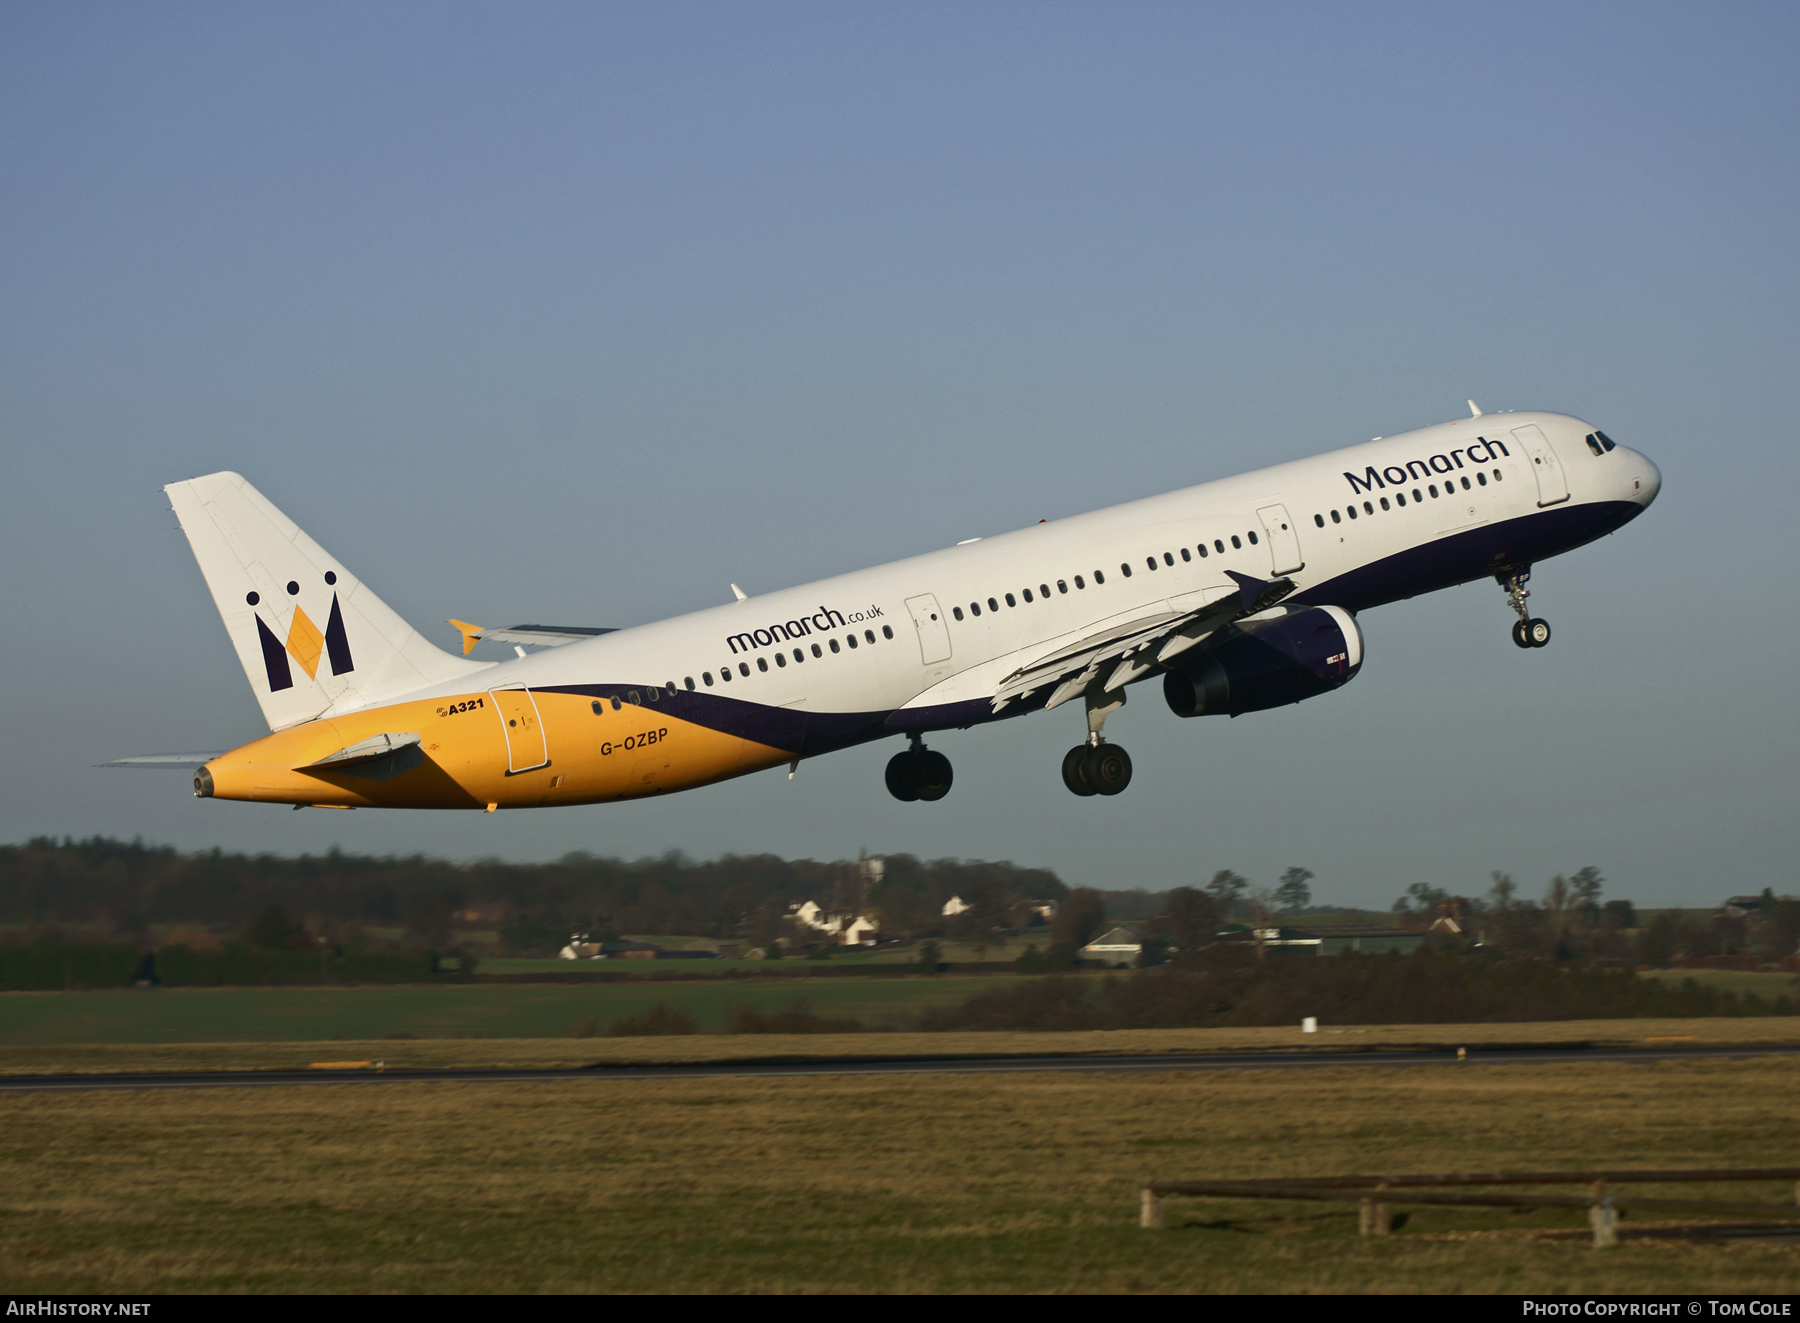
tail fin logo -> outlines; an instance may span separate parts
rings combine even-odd
[[[302,608],[296,606],[284,643],[271,629],[258,611],[256,622],[269,687],[272,693],[288,689],[294,684],[290,659],[298,664],[310,681],[316,677],[322,654],[329,660],[333,676],[353,672],[354,666],[338,597],[334,591],[329,618],[323,633]],[[253,607],[259,604],[260,595],[252,591],[245,600]],[[290,582],[289,593],[297,595],[298,585]]]

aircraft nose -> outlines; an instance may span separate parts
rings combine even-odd
[[[1632,498],[1642,506],[1648,507],[1660,492],[1661,472],[1654,462],[1640,452],[1633,451],[1633,485]]]

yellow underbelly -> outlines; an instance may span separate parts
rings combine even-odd
[[[312,722],[269,735],[208,763],[215,798],[346,807],[511,808],[595,803],[674,792],[777,765],[794,756],[786,751],[672,717],[653,703],[613,705],[581,695],[505,690],[391,705]],[[331,754],[380,734],[418,733],[419,747],[375,763],[340,768],[308,767]]]

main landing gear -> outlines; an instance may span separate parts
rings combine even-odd
[[[1510,630],[1515,645],[1523,649],[1544,647],[1551,639],[1551,628],[1544,619],[1529,617],[1525,602],[1531,593],[1524,587],[1530,576],[1530,567],[1525,567],[1515,572],[1505,571],[1495,576],[1497,581],[1507,592],[1508,601],[1519,617]]]
[[[942,799],[950,790],[953,780],[953,768],[944,754],[926,749],[917,733],[911,735],[909,748],[895,755],[888,763],[885,772],[886,786],[892,795],[903,802],[923,801],[932,802]]]
[[[1062,762],[1062,777],[1067,788],[1077,796],[1117,795],[1127,787],[1132,777],[1132,764],[1129,756],[1121,747],[1105,742],[1102,732],[1106,717],[1124,705],[1127,697],[1122,689],[1111,693],[1099,694],[1090,691],[1086,697],[1089,733],[1086,742],[1069,750]]]

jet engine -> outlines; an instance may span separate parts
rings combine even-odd
[[[1164,676],[1164,697],[1176,716],[1235,715],[1298,702],[1343,686],[1358,672],[1363,656],[1362,637],[1354,616],[1337,606],[1321,606],[1238,623],[1182,658]]]

